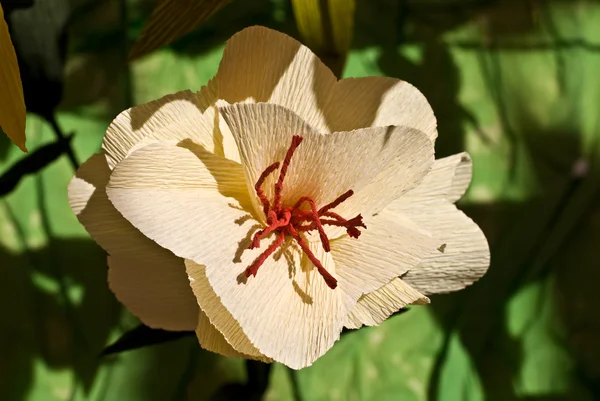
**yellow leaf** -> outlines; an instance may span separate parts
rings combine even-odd
[[[352,41],[356,0],[291,0],[298,29],[304,41],[331,69],[339,77],[342,71],[344,63]]]
[[[0,4],[0,127],[17,146],[23,151],[27,151],[25,144],[25,130],[26,112],[23,92],[15,49],[13,45],[9,34],[8,27],[4,19],[4,12]]]
[[[138,58],[160,47],[170,43],[182,36],[192,31],[198,27],[217,11],[232,0],[160,0],[132,49],[129,56],[130,60]]]

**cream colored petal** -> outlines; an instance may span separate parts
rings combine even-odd
[[[364,325],[369,326],[375,326],[380,324],[394,313],[406,306],[412,304],[425,304],[429,303],[429,299],[399,278],[395,278],[390,282],[377,290],[362,296],[357,303],[348,316],[344,327],[352,329],[357,329]]]
[[[254,186],[262,172],[272,163],[283,160],[295,134],[302,136],[303,140],[292,159],[284,183],[282,197],[283,203],[293,205],[301,196],[310,196],[319,207],[328,204],[351,188],[355,194],[334,210],[349,219],[359,213],[375,213],[391,201],[417,185],[433,164],[433,144],[422,132],[404,127],[376,127],[348,132],[342,132],[323,135],[316,132],[291,111],[279,106],[261,103],[257,104],[237,104],[220,109],[238,145],[249,191],[254,193]],[[263,189],[269,199],[273,199],[273,190],[278,174],[273,172],[264,183]],[[262,213],[258,198],[254,195],[253,200],[257,213]]]
[[[328,132],[322,109],[327,102],[336,80],[333,74],[309,49],[285,34],[262,27],[251,27],[241,31],[228,40],[215,80],[218,97],[232,104],[249,100],[257,102],[267,102],[277,104],[292,110],[320,132]]]
[[[219,98],[218,97],[216,83],[215,78],[213,78],[208,81],[206,85],[201,87],[201,88],[196,94],[196,102],[200,110],[203,112],[207,110],[211,107],[214,107]]]
[[[144,236],[127,221],[115,209],[106,196],[105,188],[110,176],[110,172],[105,155],[99,153],[94,155],[80,167],[68,188],[70,204],[78,219],[98,244],[110,254],[108,278],[110,287],[117,297],[132,313],[140,318],[148,326],[170,330],[193,330],[196,326],[198,307],[190,287],[182,260]]]
[[[260,360],[264,362],[273,362],[262,355],[248,355],[239,352],[230,345],[225,338],[222,333],[213,326],[205,313],[200,308],[200,313],[198,319],[198,326],[196,330],[196,335],[201,347],[209,351],[223,355],[227,357],[251,359]]]
[[[472,171],[472,162],[468,153],[465,152],[436,160],[435,161],[431,170],[420,184],[404,195],[397,202],[392,203],[387,207],[391,210],[404,210],[408,204],[419,202],[426,202],[437,201],[444,198],[448,201],[452,203],[456,202],[466,191],[470,184]]]
[[[335,85],[331,97],[324,110],[328,125],[331,131],[346,131],[375,126],[408,126],[422,131],[433,141],[437,138],[436,119],[432,109],[424,95],[416,88],[407,82],[392,78],[384,77],[366,77],[364,78],[350,78],[341,80]]]
[[[240,158],[238,149],[229,127],[225,122],[222,115],[218,112],[218,107],[224,107],[228,105],[228,103],[222,100],[218,100],[214,105],[206,109],[204,116],[207,120],[213,122],[213,132],[214,146],[213,153],[227,158],[236,162],[240,163]]]
[[[490,261],[489,247],[485,236],[481,229],[467,216],[454,205],[447,202],[441,202],[422,208],[414,207],[406,211],[405,215],[420,226],[430,231],[435,238],[439,238],[445,245],[442,252],[438,252],[425,259],[419,267],[408,272],[404,280],[416,289],[424,294],[445,293],[459,290],[471,284],[477,280],[487,271]]]
[[[226,101],[218,99],[215,79],[213,78],[204,86],[201,89],[197,94],[198,103],[200,110],[204,110],[204,118],[211,122],[213,127],[213,153],[222,156],[239,163],[240,161],[237,146],[227,125],[218,112],[218,107],[229,105]]]
[[[213,95],[208,89],[195,94],[190,91],[182,91],[145,104],[133,107],[124,111],[117,116],[109,126],[105,135],[102,146],[107,155],[108,163],[111,169],[118,163],[139,147],[138,143],[145,140],[144,144],[164,140],[183,140],[188,138],[212,151],[215,147],[213,121],[203,116],[206,104],[214,104],[217,100],[209,98]]]
[[[199,304],[212,325],[220,332],[227,343],[233,348],[247,356],[251,356],[257,359],[266,359],[250,341],[238,323],[223,305],[220,299],[215,293],[206,276],[206,267],[198,264],[190,260],[185,261],[187,271],[192,285],[192,288]]]
[[[133,153],[115,169],[108,187],[108,193],[112,202],[124,216],[146,235],[175,253],[206,267],[206,276],[215,293],[243,330],[250,341],[260,353],[294,368],[306,367],[331,347],[338,338],[345,317],[356,301],[346,294],[341,285],[335,291],[329,288],[313,266],[304,259],[302,263],[299,251],[292,244],[283,252],[268,259],[260,269],[256,277],[245,278],[244,271],[269,244],[272,238],[262,241],[260,249],[247,250],[251,236],[260,227],[252,217],[239,206],[239,201],[226,195],[236,195],[234,183],[239,183],[241,172],[234,174],[237,164],[223,158],[209,167],[210,161],[187,149],[169,146],[163,143],[150,145]],[[315,249],[316,254],[331,273],[335,275],[335,267],[330,255]],[[231,332],[220,327],[217,319],[209,314],[214,325],[220,328],[232,343]],[[194,288],[202,279],[192,270],[188,270]],[[195,288],[197,294],[203,294],[202,289]],[[211,155],[214,160],[219,156]]]
[[[172,251],[178,256],[194,260],[207,251],[189,242],[181,241],[186,238],[206,237],[207,226],[200,227],[195,225],[195,219],[203,219],[210,227],[223,221],[253,218],[247,211],[251,207],[243,176],[242,167],[237,163],[214,154],[191,142],[184,142],[176,145],[166,142],[152,144],[134,152],[116,167],[107,186],[107,193],[114,206],[136,227],[159,244]],[[165,209],[161,212],[152,214],[156,209]],[[222,210],[218,209],[223,205],[228,206]]]
[[[244,354],[237,351],[227,342],[222,333],[217,330],[215,326],[212,325],[204,312],[200,308],[200,313],[198,319],[198,325],[196,329],[196,335],[200,344],[203,349],[223,355],[227,357],[244,358]]]
[[[335,261],[339,277],[345,280],[347,291],[358,298],[382,287],[393,279],[406,273],[420,264],[426,257],[435,252],[442,242],[422,232],[416,231],[403,221],[401,216],[384,210],[376,216],[365,219],[366,227],[358,239],[345,236],[331,242],[331,253]]]
[[[452,204],[464,193],[470,181],[471,173],[471,161],[467,154],[463,153],[436,161],[432,170],[419,186],[390,204],[385,210],[401,214],[412,221],[418,226],[428,231],[436,238],[442,240],[445,245],[442,252],[435,253],[426,259],[419,268],[411,270],[403,279],[424,294],[449,292],[461,289],[477,280],[486,272],[489,265],[489,247],[483,232],[470,218]]]
[[[126,306],[128,310],[149,327],[178,331],[187,331],[196,329],[197,321],[198,305],[190,290],[190,286],[185,273],[183,260],[154,244],[152,246],[160,250],[139,249],[137,254],[129,255],[114,255],[108,256],[108,279],[109,287],[120,302]]]
[[[336,290],[330,289],[308,258],[300,253],[294,244],[289,244],[265,262],[258,270],[256,277],[244,278],[243,269],[255,259],[242,255],[242,266],[224,269],[223,265],[228,261],[221,252],[215,253],[211,259],[212,263],[207,263],[207,277],[215,292],[258,350],[265,355],[294,369],[302,368],[310,365],[332,347],[339,337],[345,317],[356,302],[346,291],[345,284],[341,278]],[[310,243],[311,250],[330,274],[336,276],[335,265],[329,253],[325,253],[319,243]]]

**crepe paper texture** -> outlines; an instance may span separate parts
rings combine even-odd
[[[344,329],[379,324],[405,305],[429,303],[428,295],[459,290],[479,279],[489,267],[489,251],[486,238],[477,225],[454,205],[469,187],[472,161],[466,152],[435,161],[436,118],[422,92],[402,80],[378,77],[339,80],[310,50],[286,35],[261,27],[250,27],[238,33],[228,41],[216,76],[197,92],[184,91],[123,111],[108,127],[101,150],[82,165],[68,187],[71,207],[89,234],[108,252],[109,286],[120,301],[147,326],[169,330],[195,330],[201,347],[228,356],[280,362],[296,370],[310,365],[333,346]]]

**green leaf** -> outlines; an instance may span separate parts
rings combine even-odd
[[[130,60],[136,59],[156,49],[172,42],[199,27],[216,12],[232,0],[160,0],[132,49],[130,53]]]
[[[273,387],[270,392],[271,399],[292,399],[292,394],[297,390],[302,400],[425,400],[427,381],[443,338],[435,321],[424,307],[413,307],[410,312],[391,318],[378,327],[366,328],[348,333],[327,353],[308,368],[290,372],[293,380],[275,371]],[[294,391],[294,380],[297,387]]]
[[[154,329],[142,324],[125,333],[116,341],[108,346],[102,351],[102,355],[105,356],[119,353],[136,349],[155,345],[177,340],[184,337],[195,336],[194,331],[170,331],[159,329]]]
[[[60,157],[48,165],[45,154],[59,155],[62,144],[53,142],[55,136],[48,123],[31,114],[27,121],[29,141],[33,156],[42,155],[36,163],[42,168],[34,175],[27,175],[21,178],[18,186],[0,201],[0,272],[3,290],[0,296],[0,310],[5,318],[0,325],[0,341],[3,357],[0,363],[0,394],[8,400],[42,399],[52,401],[78,391],[90,391],[99,367],[98,355],[118,322],[120,312],[116,302],[106,286],[106,264],[104,252],[91,241],[70,210],[65,189],[74,172],[66,157]],[[97,123],[85,121],[75,116],[63,115],[60,122],[67,127],[87,131],[88,135],[74,137],[71,141],[82,154],[89,155],[97,149],[103,128]],[[1,170],[16,163],[22,157],[16,148],[10,150]]]
[[[35,174],[53,162],[59,157],[69,151],[71,141],[73,134],[66,137],[59,139],[52,143],[40,147],[30,154],[22,158],[11,166],[4,172],[0,176],[0,198],[11,192],[26,175]]]

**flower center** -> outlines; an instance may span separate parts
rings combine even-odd
[[[353,195],[353,190],[348,190],[333,201],[318,209],[313,199],[307,196],[301,197],[294,206],[284,206],[281,202],[281,196],[284,180],[292,157],[296,149],[304,139],[300,136],[295,135],[283,161],[278,179],[274,187],[274,195],[272,205],[262,190],[262,186],[266,178],[280,166],[280,162],[276,162],[267,167],[260,176],[255,185],[255,190],[262,204],[264,213],[267,218],[267,227],[255,233],[249,249],[259,248],[260,241],[272,233],[276,233],[276,237],[266,250],[257,257],[251,265],[246,268],[245,273],[246,277],[255,276],[259,268],[271,254],[275,252],[284,242],[288,236],[294,239],[316,268],[331,289],[336,289],[337,281],[324,267],[308,246],[301,233],[317,230],[319,234],[324,250],[330,252],[329,240],[322,226],[327,225],[345,227],[348,235],[357,239],[361,233],[357,227],[366,228],[360,214],[351,219],[347,220],[331,210]],[[310,209],[300,209],[307,204]]]

